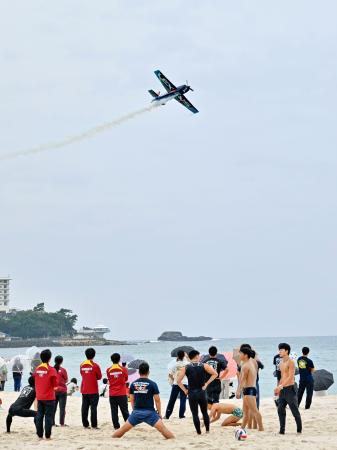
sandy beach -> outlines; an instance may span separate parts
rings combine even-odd
[[[278,435],[278,419],[276,410],[272,399],[262,401],[261,410],[264,420],[265,432],[249,431],[247,442],[237,442],[234,437],[234,428],[224,428],[220,426],[220,422],[213,424],[209,435],[203,434],[199,436],[195,433],[191,417],[188,410],[186,419],[179,420],[175,413],[166,424],[176,434],[176,439],[166,442],[157,431],[146,425],[142,425],[137,427],[120,440],[112,440],[112,426],[108,399],[101,399],[99,406],[99,430],[85,430],[81,425],[80,417],[81,397],[68,397],[67,414],[66,421],[69,428],[53,428],[52,441],[38,441],[32,419],[13,418],[12,432],[9,436],[5,431],[5,419],[9,405],[13,402],[17,394],[4,392],[0,394],[4,404],[0,413],[1,435],[0,441],[2,450],[31,449],[42,448],[68,450],[82,449],[91,450],[102,450],[114,448],[148,450],[159,449],[220,449],[224,448],[233,449],[244,447],[254,449],[279,450],[292,449],[318,449],[323,450],[337,449],[337,396],[314,397],[313,408],[307,412],[301,407],[304,429],[302,435],[297,436],[292,415],[287,411],[287,434],[283,436]]]

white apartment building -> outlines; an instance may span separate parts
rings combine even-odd
[[[0,313],[3,312],[8,313],[10,308],[9,309],[10,290],[10,286],[9,288],[10,282],[10,278],[8,277],[0,277]]]

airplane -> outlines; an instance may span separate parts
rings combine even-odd
[[[189,101],[183,94],[193,90],[187,83],[183,85],[177,87],[173,84],[164,76],[160,70],[153,71],[157,77],[164,87],[166,89],[167,93],[163,95],[160,95],[160,92],[157,93],[152,90],[147,91],[155,98],[150,102],[157,106],[161,105],[165,105],[169,100],[174,99],[176,100],[188,109],[193,113],[197,113],[199,112]]]

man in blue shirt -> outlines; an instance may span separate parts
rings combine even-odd
[[[167,429],[162,420],[161,413],[161,404],[158,387],[156,383],[149,379],[149,364],[145,362],[139,365],[139,373],[140,377],[130,385],[130,400],[133,411],[122,427],[115,431],[112,437],[115,438],[120,438],[138,424],[142,423],[146,423],[155,428],[167,439],[175,438],[172,432]],[[154,403],[157,406],[155,411]]]
[[[305,390],[306,392],[306,400],[305,409],[310,409],[312,401],[314,382],[312,374],[315,370],[314,365],[312,360],[308,358],[308,356],[310,349],[307,347],[303,347],[302,352],[302,356],[298,358],[297,362],[299,370],[300,378],[298,393],[298,406],[300,404]]]

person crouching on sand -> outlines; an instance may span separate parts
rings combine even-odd
[[[167,429],[162,420],[161,413],[161,404],[158,387],[156,383],[149,379],[149,372],[150,372],[148,363],[145,362],[140,364],[139,369],[140,378],[131,383],[130,390],[130,400],[133,410],[131,414],[121,428],[116,430],[112,437],[115,438],[120,438],[138,424],[145,423],[157,429],[166,439],[170,439],[174,438],[173,433]],[[154,402],[156,406],[156,411],[154,407]]]
[[[35,386],[35,381],[33,376],[30,376],[28,380],[28,385],[23,388],[20,394],[15,402],[10,406],[7,417],[6,422],[7,433],[11,433],[10,432],[12,421],[13,416],[23,417],[31,417],[35,418],[37,414],[36,410],[30,409],[34,402],[36,397]]]
[[[212,423],[220,419],[221,415],[224,414],[230,415],[220,424],[223,426],[236,426],[241,425],[238,423],[243,416],[243,412],[241,408],[236,405],[223,403],[213,403],[209,416],[210,418],[210,422]]]

